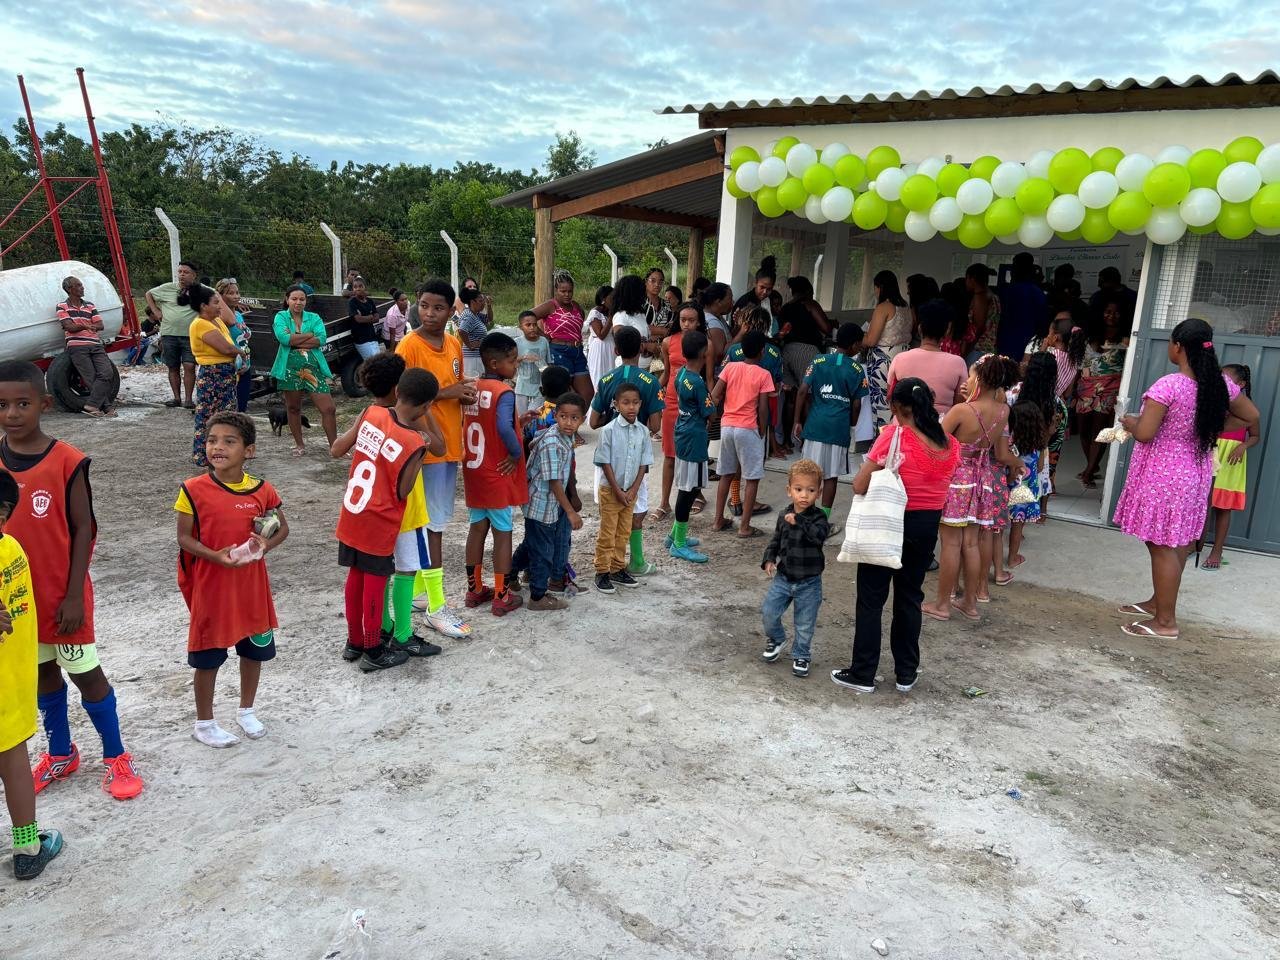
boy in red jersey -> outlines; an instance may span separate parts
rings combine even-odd
[[[474,608],[492,600],[492,613],[499,617],[519,608],[524,600],[505,583],[512,559],[513,507],[529,502],[525,458],[517,420],[514,392],[507,382],[514,377],[518,367],[518,354],[516,342],[504,333],[488,333],[479,346],[484,372],[478,383],[475,403],[463,407],[464,449],[463,472],[465,497],[471,524],[465,549],[469,583],[465,606]],[[493,533],[494,588],[483,583],[483,551],[490,529]]]
[[[394,552],[408,498],[419,475],[426,446],[422,436],[409,426],[426,413],[439,388],[435,377],[423,369],[408,368],[398,381],[396,405],[390,408],[375,404],[363,411],[357,426],[350,474],[337,527],[340,565],[350,568],[345,587],[345,610],[349,630],[345,653],[361,650],[360,667],[364,673],[402,665],[410,656],[400,645],[382,643],[381,632],[387,580],[395,571]]]
[[[80,691],[82,704],[102,739],[105,771],[102,788],[118,800],[136,797],[144,787],[121,740],[114,692],[99,663],[93,628],[93,592],[88,570],[97,533],[88,474],[90,459],[73,447],[43,433],[39,418],[51,406],[43,374],[34,364],[22,361],[0,362],[0,427],[5,435],[0,447],[0,461],[20,486],[20,498],[5,528],[27,552],[35,595],[39,634],[38,701],[48,739],[48,750],[40,756],[32,775],[37,794],[56,780],[63,780],[79,769],[80,753],[71,739],[64,669]]]
[[[224,411],[209,418],[204,447],[210,471],[182,483],[174,509],[177,514],[178,584],[189,609],[188,662],[193,669],[196,714],[192,737],[207,746],[222,748],[235,745],[240,739],[221,727],[214,718],[213,702],[218,669],[227,661],[229,648],[234,647],[238,655],[241,687],[237,724],[249,739],[259,739],[267,732],[253,709],[263,663],[276,657],[273,630],[278,627],[264,555],[284,541],[289,534],[279,495],[271,484],[244,472],[244,462],[255,455],[256,430],[253,420],[245,414]],[[242,556],[245,544],[252,545],[248,556]]]

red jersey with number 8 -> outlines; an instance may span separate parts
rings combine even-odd
[[[485,377],[478,382],[476,403],[463,407],[463,473],[466,506],[480,509],[498,509],[525,504],[529,501],[524,454],[522,450],[512,473],[503,475],[498,466],[509,456],[508,451],[499,434],[497,415],[501,397],[512,392],[512,388],[503,381]],[[512,427],[519,437],[519,426],[513,407]]]
[[[390,408],[372,405],[362,415],[352,453],[352,464],[337,527],[337,538],[344,544],[363,553],[384,557],[392,555],[405,509],[405,500],[399,497],[399,482],[405,466],[425,444],[420,434],[401,425]]]

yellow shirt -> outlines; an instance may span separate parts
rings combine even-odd
[[[37,630],[35,602],[27,558],[20,544],[11,536],[0,535],[0,602],[4,603],[12,620],[12,630],[0,636],[0,753],[29,740],[37,731]]]
[[[406,499],[404,513],[400,529],[402,533],[412,531],[425,526],[429,520],[421,471],[419,471],[409,495]]]
[[[242,480],[237,483],[229,483],[223,484],[229,491],[240,492],[253,488],[261,480],[245,473]],[[177,512],[189,515],[194,515],[194,510],[184,489],[180,487],[178,496],[173,508]]]
[[[235,343],[225,323],[219,317],[211,321],[198,316],[192,321],[189,331],[190,346],[197,364],[203,366],[224,363],[234,363],[236,357],[226,355],[214,349],[204,342],[203,336],[212,331],[220,332],[231,344]]]
[[[444,333],[442,348],[437,349],[416,332],[404,336],[395,350],[405,361],[407,366],[425,369],[435,376],[441,390],[461,382],[463,377],[462,343],[455,337]],[[431,413],[442,432],[446,449],[443,456],[426,455],[423,463],[462,462],[462,420],[461,403],[459,399],[443,400],[437,399],[432,406]]]

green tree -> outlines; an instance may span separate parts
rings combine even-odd
[[[567,134],[555,133],[555,142],[548,147],[547,159],[546,180],[558,179],[594,167],[597,157],[595,151],[588,149],[581,137],[576,131],[571,129]]]

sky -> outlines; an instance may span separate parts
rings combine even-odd
[[[673,141],[696,132],[696,117],[656,117],[663,105],[736,99],[900,92],[1102,79],[1240,75],[1251,77],[1280,63],[1280,27],[1269,4],[1232,1],[1092,4],[1054,0],[1033,4],[993,0],[981,5],[893,0],[814,2],[564,0],[549,4],[517,0],[446,4],[432,0],[118,0],[103,5],[48,0],[0,0],[0,44],[7,76],[0,78],[0,125],[6,135],[23,111],[13,73],[24,73],[40,129],[62,121],[83,136],[84,120],[74,68],[84,65],[100,131],[171,117],[197,127],[224,126],[255,136],[270,147],[327,164],[329,160],[444,165],[473,160],[526,169],[542,165],[555,133],[576,129],[603,162],[628,155],[663,137]]]

